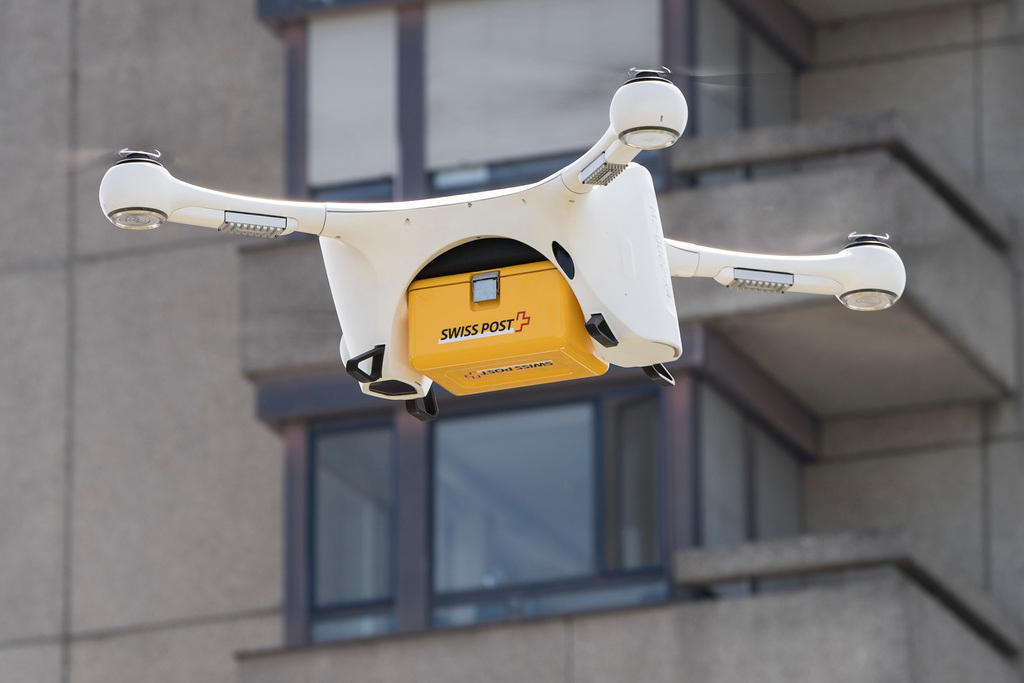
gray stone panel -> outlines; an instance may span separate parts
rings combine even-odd
[[[80,267],[76,277],[78,331],[76,336],[73,591],[73,628],[78,631],[263,608],[279,604],[281,592],[281,442],[254,419],[253,388],[241,375],[238,348],[238,256],[230,245],[209,245],[98,261]]]
[[[630,612],[574,620],[573,632],[573,680],[593,682],[615,681],[733,683],[752,681],[787,683],[822,681],[859,683],[906,680],[909,666],[902,599],[904,587],[896,578],[837,588],[815,589],[682,605],[678,607]]]
[[[890,566],[870,571],[838,573],[813,586],[757,595],[687,602],[529,622],[483,626],[402,637],[389,637],[297,650],[266,651],[241,655],[239,673],[240,683],[323,682],[340,680],[405,681],[608,681],[722,683],[878,682],[983,680],[1010,683],[1013,665],[959,616],[923,590],[910,577]]]
[[[814,415],[827,416],[906,409],[938,402],[981,400],[999,395],[999,387],[986,378],[963,352],[939,334],[911,308],[911,302],[906,298],[893,309],[878,313],[851,312],[831,300],[814,305],[730,317],[716,322],[713,327],[794,396]]]
[[[818,26],[815,35],[815,64],[823,64],[889,57],[914,52],[945,49],[959,45],[970,44],[974,36],[974,15],[971,7],[943,7],[933,11]]]
[[[77,179],[78,251],[84,254],[144,247],[175,241],[224,238],[207,229],[167,226],[151,234],[141,235],[115,229],[102,216],[97,200],[97,188],[112,153],[123,147],[161,148],[170,171],[185,181],[233,192],[278,195],[282,192],[284,91],[282,42],[252,18],[256,9],[250,0],[184,0],[175,2],[148,0],[126,3],[121,0],[82,0],[78,7],[79,74],[78,99],[80,147],[94,155],[95,163],[82,170]]]
[[[567,675],[569,641],[564,620],[549,620],[530,624],[506,625],[448,632],[441,631],[425,635],[406,638],[386,638],[367,642],[318,647],[310,650],[241,658],[239,680],[245,683],[278,683],[282,681],[302,681],[306,683],[332,683],[336,681],[373,681],[377,683],[441,683],[516,682],[559,683],[570,680]]]
[[[72,644],[70,683],[137,683],[142,681],[216,683],[235,683],[238,678],[238,669],[234,653],[240,650],[274,646],[280,643],[281,623],[279,617],[263,617],[130,633],[80,640]]]
[[[61,674],[60,646],[56,644],[50,644],[0,649],[0,683],[61,683]]]
[[[911,170],[880,152],[841,166],[749,183],[681,191],[663,196],[660,207],[667,236],[726,248],[779,253],[824,253],[841,247],[850,231],[890,233],[906,265],[909,277],[905,299],[892,310],[876,314],[850,313],[831,300],[807,295],[770,295],[726,289],[708,280],[675,279],[674,286],[681,319],[726,318],[716,325],[740,348],[821,415],[854,410],[868,412],[893,407],[998,396],[998,383],[1010,387],[1017,381],[1012,273],[1006,256],[989,245]]]
[[[3,313],[0,328],[0,439],[0,561],[0,641],[57,634],[61,626],[62,548],[67,359],[66,282],[64,269],[41,269],[0,276],[0,299]]]
[[[805,468],[805,527],[809,533],[827,533],[853,531],[906,533],[916,539],[929,554],[957,573],[983,585],[982,472],[980,447],[969,447],[894,457],[876,457],[812,465]]]
[[[1011,43],[986,46],[981,51],[981,70],[982,154],[985,165],[983,181],[989,191],[1015,211],[1019,222],[1024,221],[1024,136],[1020,133],[1024,125],[1024,88],[1019,87],[1024,63],[1024,37]]]
[[[1019,622],[1024,622],[1024,527],[1024,440],[1011,440],[990,444],[988,454],[990,539],[989,540],[990,554],[991,592]]]
[[[912,649],[913,680],[930,683],[960,683],[968,681],[983,681],[987,683],[1020,683],[1019,673],[1011,663],[994,652],[990,644],[983,640],[931,597],[915,586],[908,586],[905,596],[909,631]]]
[[[980,444],[982,433],[982,408],[977,405],[964,404],[904,412],[830,419],[822,422],[821,427],[822,441],[820,455],[826,458],[837,458],[881,452],[904,451],[971,443]]]
[[[324,368],[337,369],[341,367],[339,351],[341,332],[325,272],[318,240],[304,240],[287,244],[241,250],[241,351],[244,370],[250,376]]]
[[[0,103],[0,256],[0,267],[25,262],[59,262],[67,256],[69,224],[67,216],[68,169],[75,160],[69,148],[69,52],[70,0],[51,2],[0,2]]]
[[[866,17],[881,17],[924,12],[952,5],[972,5],[972,0],[960,0],[951,2],[950,0],[858,0],[854,2],[847,0],[794,0],[793,4],[812,21],[819,24],[827,24],[860,19]]]
[[[986,41],[1000,38],[1024,36],[1024,5],[1021,4],[1021,0],[996,0],[985,4],[979,8],[981,38]]]
[[[966,171],[974,171],[974,112],[972,86],[973,53],[969,48],[901,59],[840,67],[818,68],[807,72],[800,80],[800,110],[802,118],[809,119],[825,116],[842,116],[876,113],[895,108],[903,112],[925,142],[955,161]]]

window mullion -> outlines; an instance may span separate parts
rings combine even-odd
[[[396,632],[412,632],[424,630],[430,625],[430,565],[429,530],[432,517],[429,492],[431,484],[429,451],[430,437],[429,425],[410,416],[400,402],[396,408],[394,449],[395,465],[395,515],[393,519],[394,539],[394,587]]]
[[[283,427],[285,496],[284,524],[285,528],[284,587],[285,602],[284,639],[288,646],[300,646],[309,642],[310,584],[312,555],[310,551],[309,542],[312,536],[309,497],[311,492],[310,479],[310,451],[307,424],[302,421],[293,421]]]
[[[427,195],[427,178],[425,170],[425,9],[422,2],[414,2],[398,6],[398,61],[397,94],[398,112],[397,129],[399,144],[399,160],[394,188],[396,201],[421,198]]]
[[[663,564],[673,592],[672,569],[675,553],[693,547],[697,541],[697,512],[700,501],[696,484],[698,443],[696,405],[696,384],[691,374],[677,376],[675,387],[660,390],[660,425],[661,435],[659,452],[661,460],[659,467],[662,474],[660,492],[661,501]]]

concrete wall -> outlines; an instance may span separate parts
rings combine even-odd
[[[255,20],[252,0],[166,2],[162,0],[59,0],[42,3],[0,2],[0,194],[0,443],[0,681],[235,680],[234,650],[280,643],[281,561],[281,469],[279,440],[253,418],[252,388],[241,375],[238,322],[240,273],[235,242],[209,231],[169,229],[143,234],[118,231],[101,216],[96,197],[100,177],[121,146],[159,147],[167,152],[181,178],[247,192],[280,192],[282,185],[283,56],[281,43]]]
[[[479,628],[358,644],[327,646],[291,653],[269,653],[242,657],[240,672],[241,683],[267,683],[290,680],[311,683],[341,680],[476,682],[480,681],[606,681],[732,683],[752,681],[787,683],[819,681],[870,683],[896,681],[940,683],[973,680],[1006,683],[1017,680],[1015,670],[992,647],[912,583],[889,569],[842,583],[764,595]]]
[[[1018,397],[983,405],[945,406],[893,415],[848,417],[823,424],[823,461],[805,470],[807,529],[814,531],[875,528],[904,529],[931,543],[949,564],[987,589],[1019,620],[1024,621],[1024,593],[1020,588],[1024,567],[1024,537],[1020,533],[1024,495],[1024,411]],[[816,30],[817,63],[801,77],[801,115],[806,118],[841,113],[871,113],[897,108],[912,121],[922,139],[960,164],[990,194],[1012,210],[1018,226],[1024,218],[1024,92],[1019,86],[1024,65],[1024,18],[1015,2],[993,2],[833,22]],[[1022,299],[1018,274],[1013,312],[1018,330]],[[947,259],[952,272],[956,249],[933,255],[938,264]],[[1018,332],[1013,351],[1019,373],[1022,345]],[[1019,274],[1022,263],[1019,247],[1011,253],[1015,270]],[[986,296],[973,305],[988,309]],[[983,272],[970,276],[982,280]]]

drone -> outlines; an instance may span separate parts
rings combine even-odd
[[[588,151],[572,163],[538,182],[517,187],[419,200],[372,203],[289,201],[230,194],[189,184],[171,175],[155,152],[125,150],[101,180],[98,199],[105,216],[118,228],[147,231],[170,221],[249,237],[276,238],[296,232],[317,235],[341,329],[340,356],[345,368],[368,396],[405,401],[409,413],[425,421],[438,415],[434,383],[459,396],[604,374],[610,365],[640,368],[657,384],[675,383],[666,366],[683,352],[671,278],[708,277],[726,287],[773,293],[796,292],[833,296],[854,312],[888,309],[904,293],[905,267],[885,235],[851,234],[847,245],[836,253],[805,256],[773,255],[730,251],[664,238],[651,173],[633,160],[641,151],[669,148],[682,136],[689,115],[685,98],[663,69],[634,69],[611,99],[608,129]]]

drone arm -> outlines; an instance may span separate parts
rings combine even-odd
[[[725,286],[766,291],[786,291],[839,296],[861,291],[884,292],[898,299],[905,286],[905,269],[897,252],[882,244],[854,244],[834,254],[807,256],[766,255],[724,250],[665,239],[670,272],[673,277],[708,277]]]
[[[679,89],[667,79],[667,70],[631,69],[631,78],[615,92],[609,110],[609,127],[594,146],[584,155],[561,171],[559,175],[568,190],[579,195],[588,192],[595,186],[608,185],[642,150],[663,149],[675,143],[685,128],[688,116],[686,101]]]
[[[101,207],[110,220],[120,227],[156,227],[126,225],[119,221],[120,213],[136,211],[154,212],[169,221],[256,236],[276,236],[298,231],[318,235],[323,231],[327,209],[324,203],[286,201],[236,195],[203,188],[174,178],[161,164],[144,161],[120,162],[108,170],[101,183],[99,193]]]

